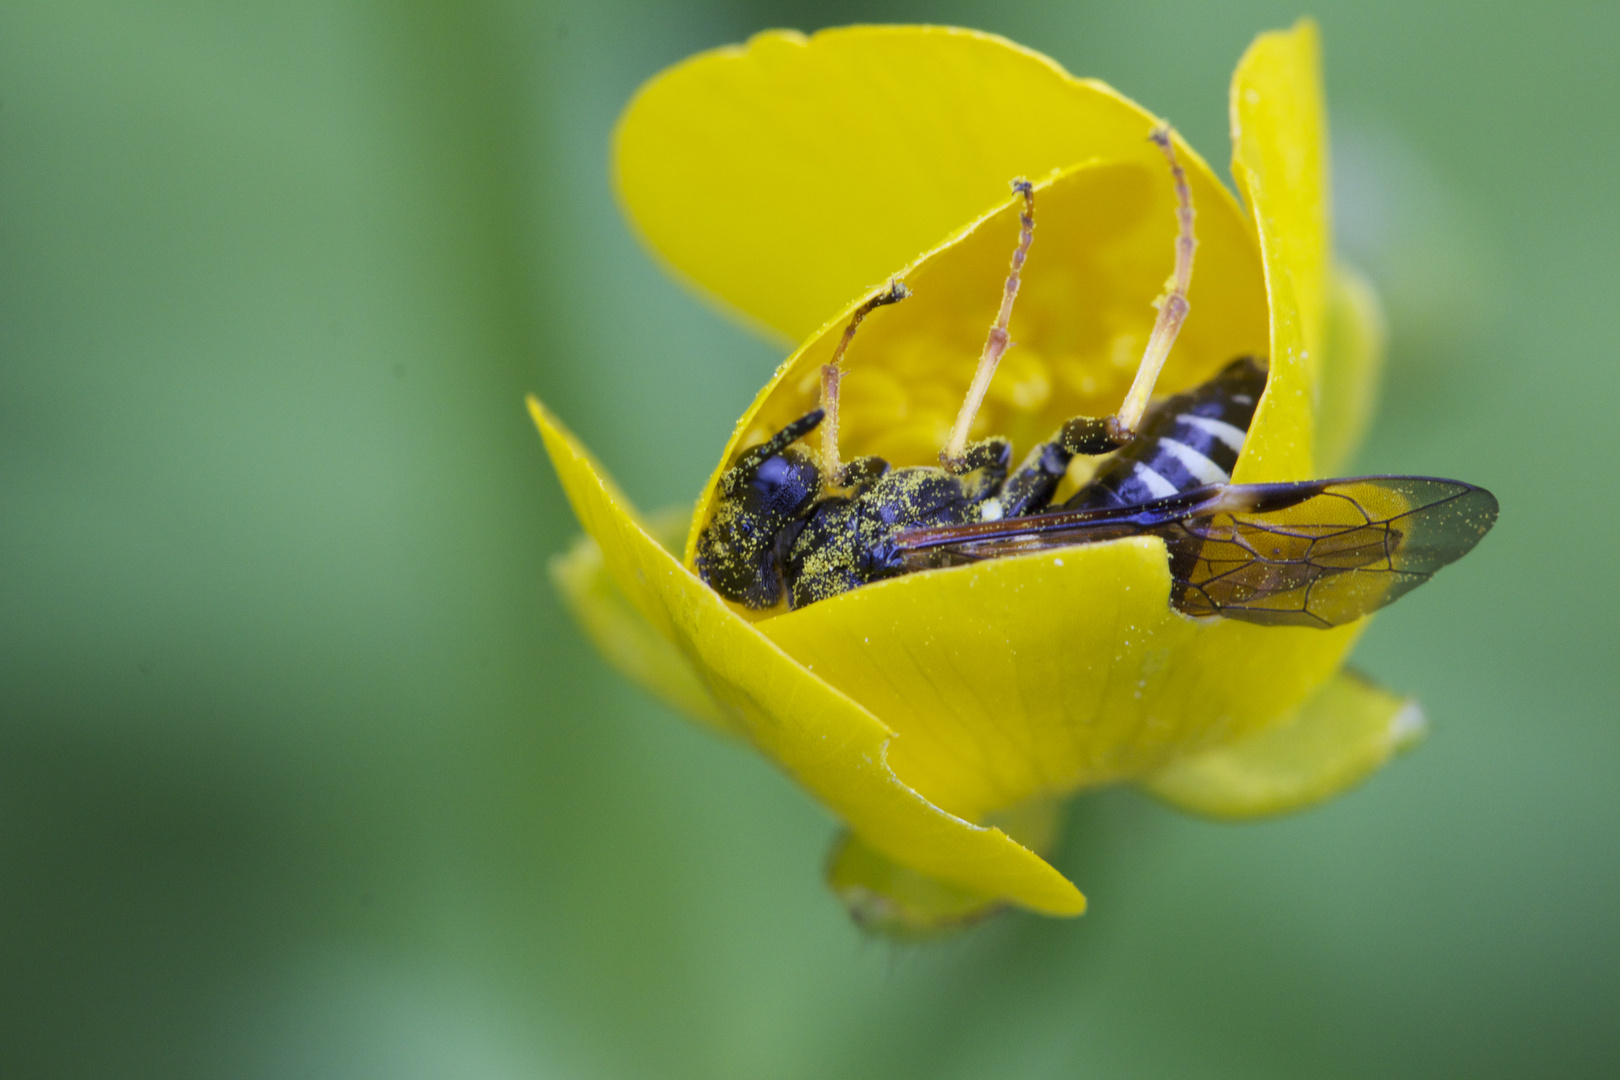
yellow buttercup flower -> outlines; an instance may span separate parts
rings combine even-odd
[[[1033,180],[1040,216],[1004,360],[973,429],[1031,447],[1072,416],[1111,413],[1132,380],[1173,255],[1176,200],[1162,157],[1147,137],[1161,122],[1101,83],[1073,78],[1047,58],[987,34],[935,27],[855,27],[805,36],[777,31],[685,61],[644,86],[623,116],[617,138],[618,183],[627,214],[674,271],[765,330],[802,342],[740,420],[694,513],[642,519],[559,421],[531,398],[534,417],[586,536],[553,573],[577,619],[613,664],[675,708],[766,753],[846,824],[828,880],[863,921],[898,932],[928,932],[1007,902],[1056,916],[1082,912],[1083,894],[1045,860],[1061,798],[1102,784],[1131,782],[1194,812],[1237,818],[1287,811],[1337,793],[1368,774],[1422,729],[1415,707],[1339,670],[1364,621],[1327,631],[1190,618],[1173,611],[1163,542],[1140,537],[905,575],[792,610],[752,611],[725,601],[692,572],[694,547],[726,465],[816,404],[820,375],[856,305],[897,272],[914,295],[869,317],[846,358],[839,437],[845,450],[908,465],[935,463],[999,303],[1022,201],[1005,197],[1010,178]],[[1309,22],[1259,38],[1240,61],[1231,92],[1235,174],[1247,211],[1190,148],[1177,142],[1199,218],[1190,315],[1159,380],[1166,393],[1200,384],[1236,356],[1269,356],[1270,376],[1233,479],[1241,484],[1329,475],[1353,448],[1366,422],[1381,344],[1375,303],[1367,289],[1331,260],[1316,32]]]

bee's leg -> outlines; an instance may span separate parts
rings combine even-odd
[[[1002,517],[1029,516],[1047,509],[1075,456],[1096,456],[1111,453],[1119,448],[1109,432],[1107,420],[1088,417],[1075,417],[1065,423],[1054,439],[1036,446],[1019,467],[1006,481],[1000,496]]]
[[[851,488],[862,488],[890,471],[890,463],[883,458],[873,455],[869,455],[853,459],[843,465],[841,486]]]
[[[1048,506],[1066,472],[1073,455],[1058,439],[1036,446],[1005,483],[999,497],[999,513],[988,519],[993,520],[999,517],[1017,517],[1039,512]]]
[[[1087,417],[1073,417],[1063,425],[1056,440],[1071,456],[1097,456],[1113,452],[1121,446],[1111,431],[1111,419],[1101,419]]]
[[[1020,240],[1014,252],[997,318],[989,332],[972,382],[947,441],[940,454],[940,461],[954,472],[964,471],[959,466],[968,449],[967,443],[969,431],[986,394],[999,361],[1011,343],[1008,328],[1012,308],[1020,287],[1022,270],[1033,239],[1034,217],[1033,187],[1028,180],[1020,178],[1012,182],[1012,189],[1024,199],[1025,207],[1020,216]]]
[[[909,296],[908,289],[897,280],[891,279],[889,285],[856,308],[830,361],[822,367],[821,409],[825,414],[825,422],[822,427],[821,467],[829,486],[841,487],[851,483],[840,457],[839,444],[839,409],[842,360],[860,324],[869,313],[879,307],[895,303]]]
[[[1177,201],[1177,234],[1173,273],[1166,293],[1159,304],[1159,312],[1134,380],[1119,410],[1106,421],[1106,433],[1116,448],[1128,442],[1134,437],[1146,411],[1160,372],[1190,309],[1187,297],[1196,247],[1193,204],[1184,171],[1177,160],[1169,127],[1155,129],[1151,136],[1166,158],[1171,172]]]
[[[961,479],[964,497],[971,503],[981,503],[1000,494],[1011,465],[1012,444],[1004,437],[992,437],[967,446],[961,457],[947,466],[947,471]]]

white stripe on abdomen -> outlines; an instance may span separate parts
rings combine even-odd
[[[1168,438],[1161,438],[1157,445],[1174,458],[1193,476],[1205,484],[1227,483],[1231,476],[1215,462],[1194,448],[1176,440]]]
[[[1164,498],[1178,494],[1177,487],[1162,475],[1148,466],[1138,461],[1135,465],[1135,477],[1141,480],[1154,499]]]
[[[1241,451],[1246,437],[1245,431],[1221,420],[1190,414],[1181,414],[1176,417],[1176,421],[1202,429],[1215,437],[1235,451]]]

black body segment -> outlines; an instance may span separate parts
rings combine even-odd
[[[868,467],[867,480],[854,486],[850,494],[828,496],[814,506],[784,553],[789,607],[796,608],[905,571],[894,538],[901,530],[919,525],[957,525],[981,520],[984,506],[1004,489],[1011,457],[1011,445],[1004,439],[992,438],[969,445],[954,471],[931,467],[908,467],[890,471],[880,458],[859,459],[884,465],[881,471]]]
[[[983,493],[940,468],[914,467],[890,471],[852,497],[834,496],[823,500],[808,517],[787,551],[785,569],[790,588],[789,605],[796,608],[905,571],[894,538],[901,530],[918,525],[956,525],[978,520]]]

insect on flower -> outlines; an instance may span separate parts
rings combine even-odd
[[[1196,242],[1192,199],[1167,128],[1151,133],[1174,177],[1178,226],[1174,274],[1134,380],[1119,411],[1105,419],[1074,417],[1009,473],[1014,446],[1003,436],[967,443],[968,432],[1009,342],[1008,324],[1034,234],[1035,195],[1022,178],[1012,185],[1025,204],[1001,306],[938,466],[895,468],[876,455],[841,463],[838,445],[839,391],[844,357],[861,323],[872,312],[909,296],[897,281],[856,308],[831,361],[822,368],[822,404],[742,455],[721,477],[714,513],[698,536],[695,566],[704,580],[728,599],[751,608],[800,607],[875,581],[921,570],[1129,536],[1155,536],[1165,542],[1173,583],[1171,603],[1185,614],[1219,616],[1268,625],[1338,626],[1355,620],[1397,599],[1470,550],[1497,519],[1498,505],[1489,491],[1457,481],[1423,477],[1379,476],[1268,484],[1228,483],[1266,383],[1266,366],[1250,357],[1237,358],[1203,385],[1148,406],[1156,380],[1186,316]],[[1075,456],[1111,455],[1095,475],[1056,508],[1051,506]],[[823,438],[819,460],[793,445],[819,427]]]
[[[644,85],[621,119],[615,149],[618,189],[629,218],[672,269],[755,324],[797,344],[741,416],[694,508],[641,518],[580,442],[535,398],[529,405],[584,536],[552,573],[578,623],[612,664],[666,704],[766,756],[841,821],[826,880],[862,924],[908,935],[949,929],[1006,903],[1061,917],[1083,912],[1086,897],[1049,862],[1069,795],[1129,783],[1182,810],[1235,820],[1291,812],[1349,790],[1422,733],[1420,708],[1343,667],[1371,613],[1469,550],[1495,519],[1495,500],[1469,484],[1416,477],[1334,478],[1369,419],[1379,357],[1376,297],[1332,255],[1316,30],[1305,23],[1259,37],[1240,60],[1231,85],[1234,191],[1160,120],[1103,84],[1073,77],[1047,58],[990,34],[943,27],[850,27],[807,36],[776,31],[681,62]]]

